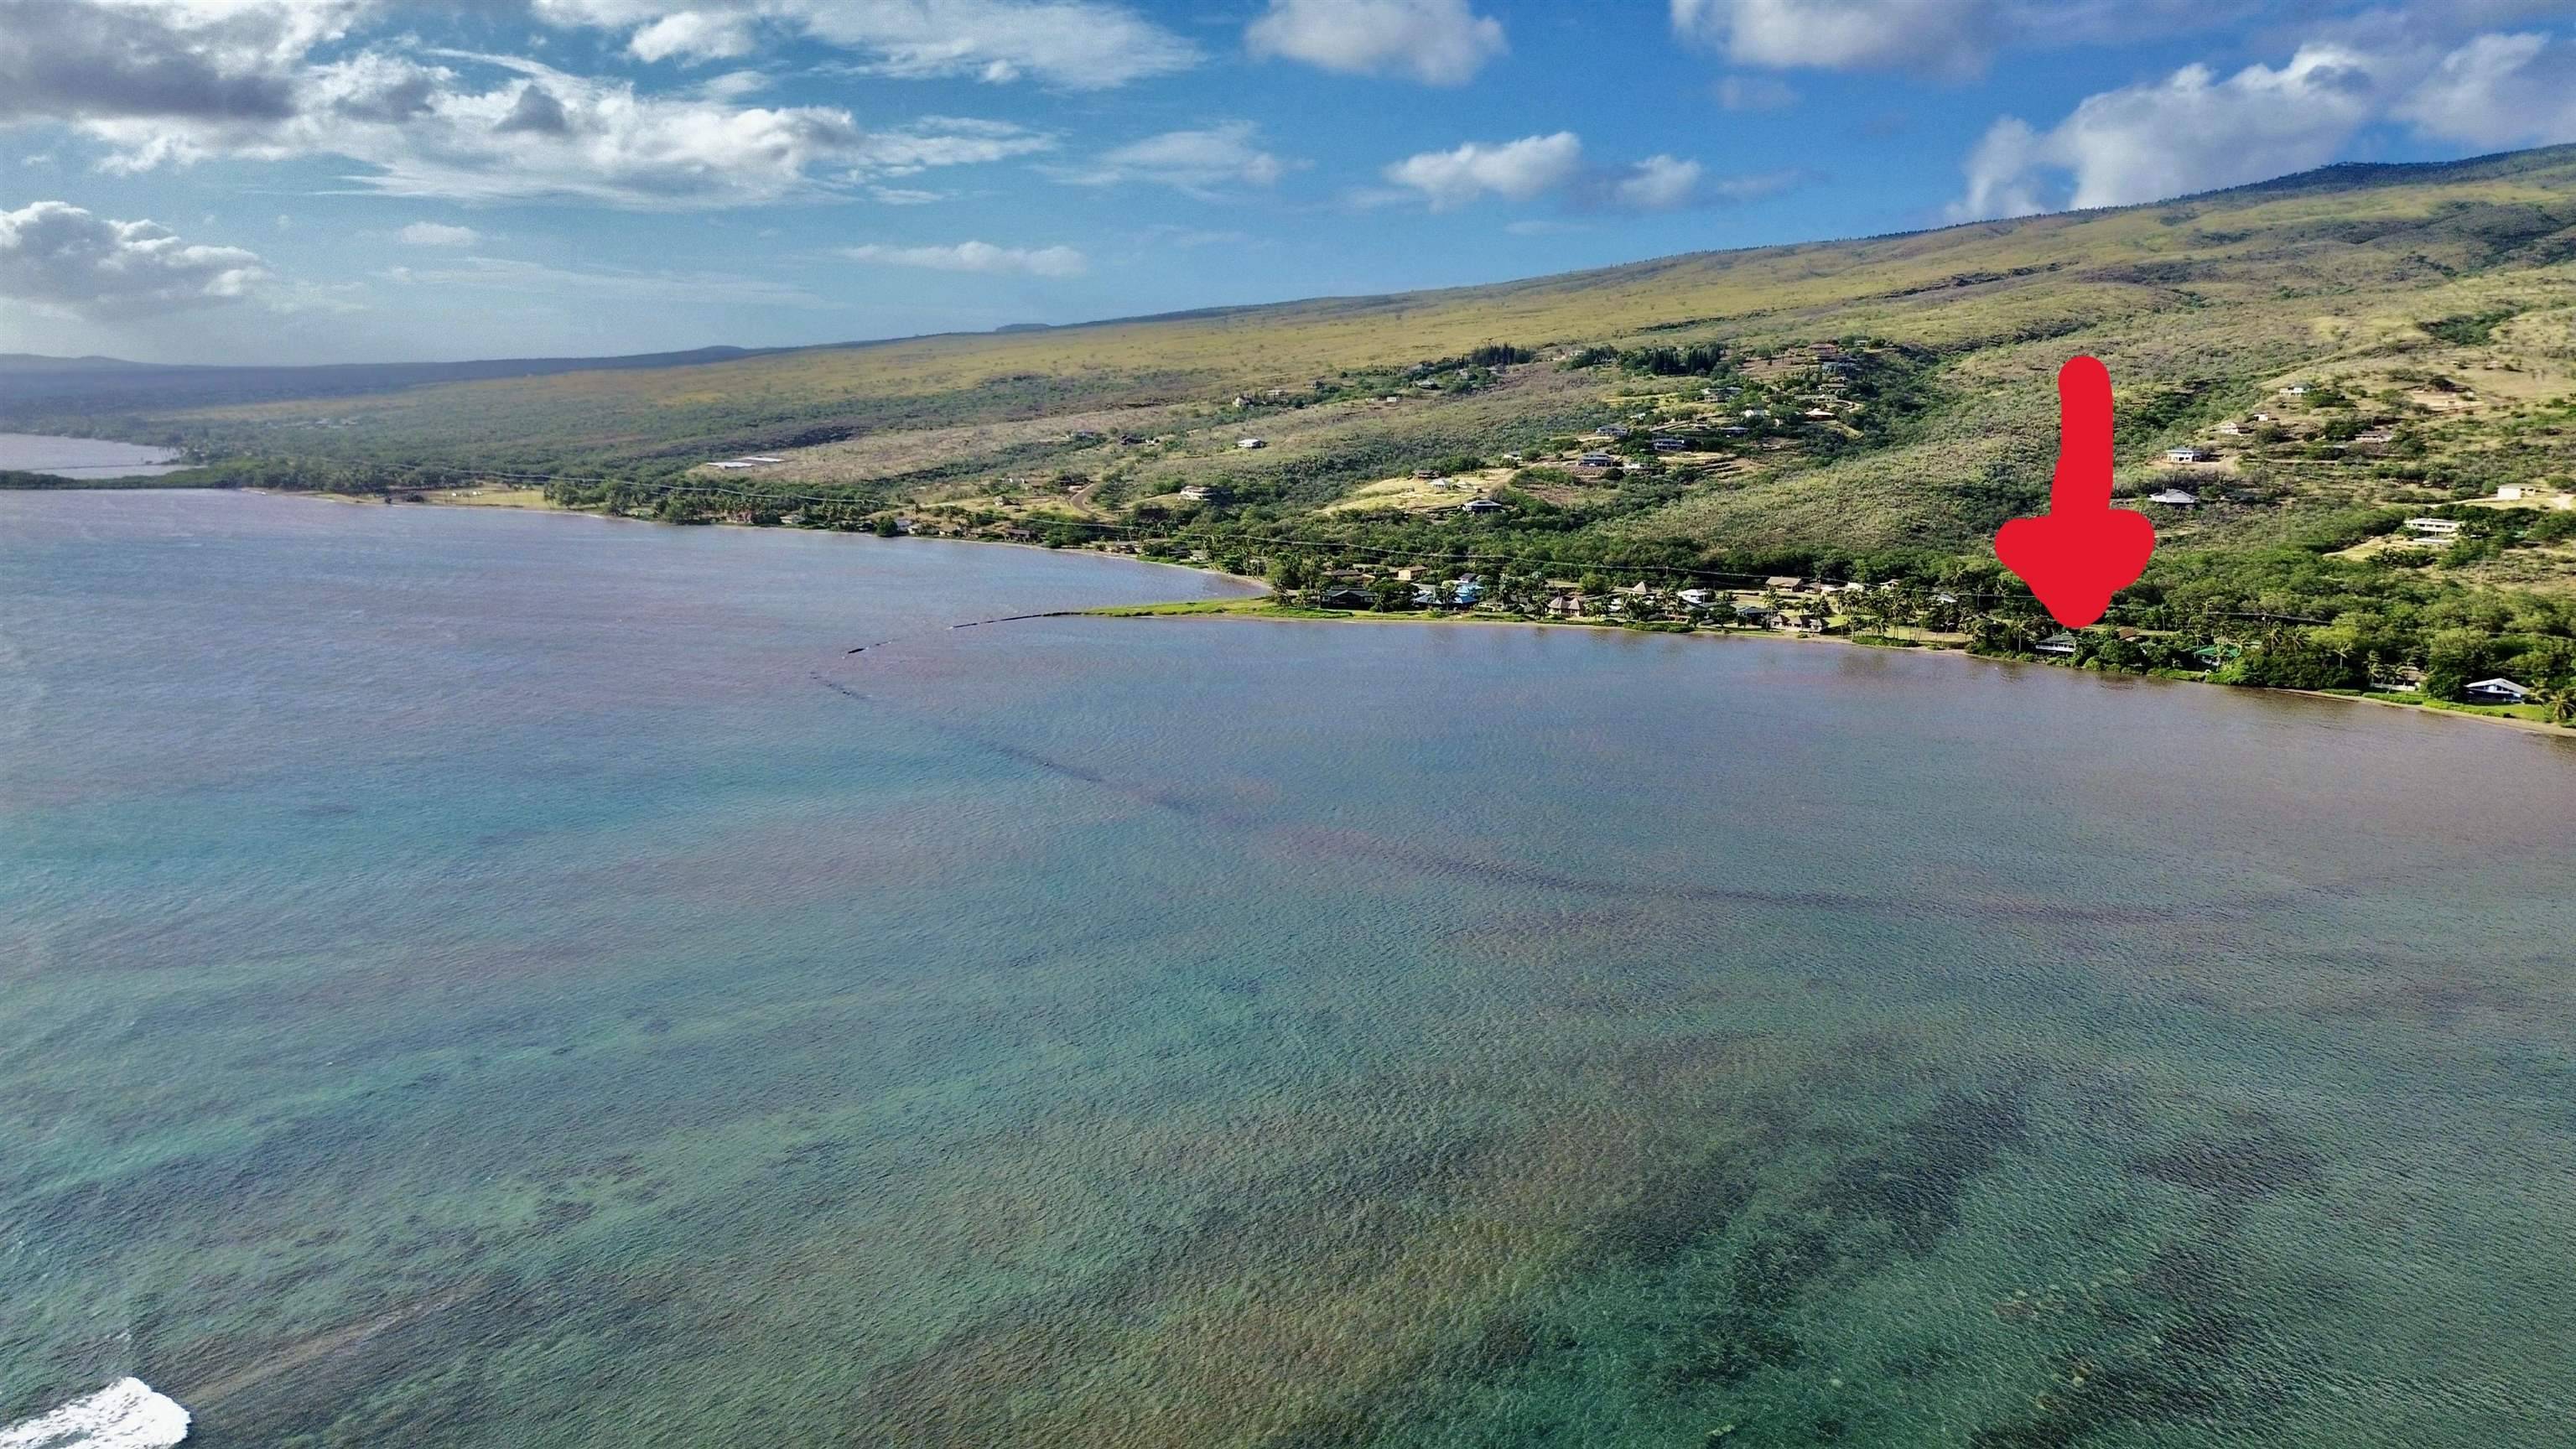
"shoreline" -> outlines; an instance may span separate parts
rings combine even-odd
[[[1925,656],[1946,656],[1998,665],[2063,669],[2044,660],[1972,653],[1958,646],[1933,642],[1877,644],[1826,635],[1687,627],[1650,628],[1605,622],[1461,615],[1414,615],[1269,607],[1274,594],[1253,600],[1181,601],[1158,605],[1112,606],[1074,611],[1075,616],[1140,620],[1224,617],[1275,623],[1518,627],[1631,633],[1708,641],[1753,640],[1800,645],[1825,645]],[[2361,694],[2308,690],[2251,688],[2248,693],[2394,708],[2424,715],[2506,726],[2541,737],[2576,742],[2576,728],[2523,718]],[[2204,678],[2099,672],[2102,677],[2235,689]]]
[[[1928,655],[1948,655],[1992,663],[2057,668],[2044,660],[1975,654],[1942,642],[1868,644],[1846,637],[1684,627],[1652,628],[1599,621],[1289,609],[1276,605],[1276,593],[1267,581],[1200,566],[1001,539],[956,538],[910,539],[915,542],[1023,548],[1180,570],[1260,590],[1246,598],[1188,600],[1067,610],[1063,616],[1134,619],[1232,617],[1266,621],[1431,626],[1468,625],[1626,632],[1708,640],[1753,638],[1797,644],[1820,644]],[[2401,709],[2421,714],[2504,726],[2545,738],[2576,741],[2576,728],[2523,718],[2364,694],[2292,689],[2255,689],[2256,693]],[[481,506],[491,512],[581,517],[674,527],[659,520],[626,518],[594,510],[545,505]],[[317,491],[262,488],[219,490],[286,498],[309,497],[344,503],[368,503],[370,498]],[[842,531],[760,526],[727,522],[689,526],[836,536]],[[2208,686],[2210,679],[2175,675],[2162,682]],[[474,508],[473,504],[399,506]],[[124,489],[58,491],[135,491]]]

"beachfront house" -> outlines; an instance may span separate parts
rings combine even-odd
[[[2057,657],[2071,657],[2077,653],[2079,642],[2077,636],[2070,632],[2061,631],[2036,646],[2037,653]]]
[[[1329,609],[1362,610],[1373,609],[1376,598],[1370,590],[1354,585],[1346,584],[1327,589],[1314,600],[1319,606]]]
[[[1768,589],[1783,592],[1797,591],[1804,586],[1804,579],[1794,576],[1771,576],[1766,579],[1764,586]]]
[[[2507,705],[2526,703],[2531,693],[2529,689],[2509,679],[2499,677],[2470,683],[2464,687],[2463,693],[2469,701],[2477,703]]]
[[[1682,604],[1694,610],[1705,610],[1713,607],[1719,600],[1719,596],[1715,591],[1702,588],[1692,588],[1679,591],[1676,596]]]

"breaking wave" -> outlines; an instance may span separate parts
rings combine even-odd
[[[167,1449],[182,1442],[189,1432],[190,1414],[180,1404],[130,1376],[100,1391],[43,1415],[0,1428],[0,1449]]]

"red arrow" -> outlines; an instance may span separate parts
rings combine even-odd
[[[2077,356],[2060,369],[2061,450],[2052,485],[2050,511],[2043,516],[2009,521],[1994,541],[2000,562],[2026,582],[2055,619],[2071,629],[2089,626],[2106,614],[2111,596],[2140,578],[2157,543],[2151,521],[2143,513],[2111,509],[2113,400],[2107,369],[2093,356]]]

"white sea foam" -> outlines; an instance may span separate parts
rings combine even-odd
[[[105,1389],[34,1418],[0,1428],[0,1449],[164,1449],[182,1443],[188,1432],[191,1417],[181,1405],[135,1378],[126,1378]]]

